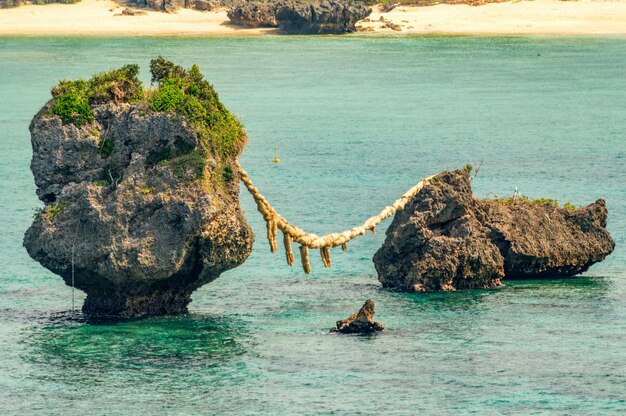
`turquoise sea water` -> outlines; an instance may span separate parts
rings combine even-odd
[[[0,415],[390,414],[532,414],[593,415],[626,413],[626,38],[483,38],[459,37],[390,38],[272,37],[203,39],[151,38],[0,38]],[[146,83],[148,60],[160,53],[187,66],[198,62],[229,108],[243,120],[251,139],[241,161],[262,191],[287,218],[312,232],[323,233],[348,228],[380,210],[421,178],[444,169],[484,161],[474,185],[478,196],[510,196],[515,188],[532,197],[552,197],[582,206],[604,196],[609,207],[609,228],[618,244],[614,253],[583,276],[568,280],[508,282],[505,288],[437,294],[405,294],[381,290],[371,259],[384,238],[383,232],[354,241],[348,253],[334,253],[332,270],[324,270],[319,259],[312,257],[313,275],[285,265],[282,251],[272,256],[264,239],[264,226],[249,195],[242,191],[242,204],[258,237],[253,254],[246,263],[195,293],[189,315],[128,322],[89,324],[71,310],[71,289],[28,257],[20,242],[38,203],[29,164],[31,154],[28,125],[58,79],[81,77],[127,63],[141,63]],[[327,335],[328,328],[357,309],[367,297],[376,300],[377,316],[388,328],[381,335],[370,337]],[[283,163],[270,163],[277,145]]]

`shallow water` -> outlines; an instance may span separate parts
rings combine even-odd
[[[196,414],[618,414],[626,411],[626,251],[626,38],[484,38],[462,37],[389,38],[269,37],[265,38],[0,38],[0,352],[0,414],[84,415]],[[28,257],[20,242],[38,202],[29,168],[30,148],[28,125],[58,79],[84,76],[127,63],[141,63],[147,83],[147,62],[159,53],[187,66],[197,62],[220,93],[222,100],[245,124],[251,139],[241,161],[262,191],[287,218],[312,231],[322,233],[348,228],[377,212],[422,177],[482,160],[482,168],[473,185],[478,196],[510,196],[515,188],[532,197],[552,197],[582,206],[604,196],[609,208],[609,227],[618,245],[613,255],[576,279],[508,282],[502,289],[419,295],[382,291],[370,258],[385,238],[383,232],[354,241],[348,253],[335,253],[332,270],[324,270],[319,259],[312,258],[313,274],[305,277],[299,267],[286,267],[282,253],[271,255],[264,237],[264,225],[250,197],[242,192],[242,203],[257,236],[254,253],[247,262],[194,294],[190,315],[129,322],[86,322],[71,310],[71,289]],[[369,296],[377,302],[377,317],[387,325],[383,334],[370,337],[326,335],[333,322],[349,315]],[[281,165],[272,165],[274,146],[279,146]]]

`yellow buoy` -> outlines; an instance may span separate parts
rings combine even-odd
[[[275,163],[280,163],[281,160],[280,160],[278,156],[277,147],[275,147],[275,155],[273,160],[271,161]]]

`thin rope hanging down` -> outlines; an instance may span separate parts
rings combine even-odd
[[[383,220],[395,214],[398,210],[402,210],[406,204],[422,190],[424,186],[434,175],[423,179],[405,193],[391,205],[386,207],[377,215],[370,217],[361,225],[339,233],[333,233],[321,236],[307,232],[291,224],[275,210],[254,185],[246,171],[236,161],[241,180],[252,196],[267,225],[267,236],[272,254],[276,251],[276,238],[278,229],[282,230],[287,263],[293,266],[294,258],[292,247],[292,242],[300,244],[300,255],[303,269],[305,273],[309,274],[311,270],[309,259],[309,249],[319,249],[322,261],[325,267],[331,267],[330,248],[341,246],[343,251],[347,251],[347,242],[358,236],[363,235],[368,231],[375,232],[375,227]]]

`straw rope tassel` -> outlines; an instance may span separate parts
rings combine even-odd
[[[331,267],[330,248],[341,246],[343,251],[347,251],[347,242],[358,236],[363,235],[369,230],[374,233],[378,224],[383,220],[393,215],[398,211],[403,209],[410,200],[417,195],[434,175],[423,179],[405,193],[391,205],[384,208],[379,214],[369,218],[361,225],[339,233],[332,233],[321,237],[303,230],[291,224],[277,212],[254,185],[247,173],[237,161],[236,163],[241,180],[257,204],[257,208],[266,222],[267,228],[267,236],[272,254],[276,251],[276,238],[278,228],[283,232],[287,263],[292,266],[294,258],[290,243],[294,242],[300,244],[300,252],[302,264],[305,273],[309,274],[311,270],[308,254],[309,249],[320,249],[320,255],[325,267]]]
[[[323,264],[326,268],[330,268],[332,264],[331,262],[330,255],[330,247],[326,246],[321,248],[320,249],[320,253],[322,260]]]
[[[291,236],[287,233],[283,232],[283,242],[286,254],[286,260],[288,265],[292,266],[294,262],[294,254],[293,252],[291,242],[292,244]]]
[[[310,274],[311,270],[310,265],[308,253],[308,247],[303,245],[299,247],[302,266],[303,266],[303,269],[306,274]]]
[[[270,219],[266,221],[267,229],[267,236],[270,247],[271,252],[274,253],[276,252],[276,223],[274,219],[275,218],[270,217]]]

